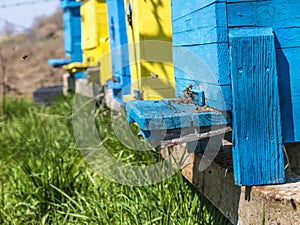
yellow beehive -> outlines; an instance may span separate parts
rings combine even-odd
[[[133,97],[134,90],[138,90],[142,99],[160,99],[164,97],[174,97],[175,82],[173,65],[169,64],[172,62],[172,50],[171,46],[172,40],[171,9],[170,0],[154,0],[150,1],[136,0],[125,0],[125,5],[127,17],[127,22],[126,22],[129,47],[129,55],[131,79],[131,93],[133,94],[124,97],[124,101],[135,98]],[[161,60],[168,58],[170,63],[162,62],[149,61],[148,58],[154,58],[154,60]],[[146,41],[154,41],[159,41],[168,42],[168,44],[155,42],[153,45]],[[132,45],[132,43],[143,43],[141,44],[136,44]]]
[[[80,7],[81,21],[81,46],[83,54],[83,63],[74,63],[70,64],[65,68],[73,71],[84,70],[89,67],[100,67],[100,81],[102,85],[106,83],[106,80],[111,77],[110,66],[110,60],[107,54],[109,51],[109,42],[107,12],[105,0],[81,0],[82,3]]]

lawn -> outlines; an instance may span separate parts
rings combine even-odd
[[[129,186],[110,181],[102,177],[86,162],[76,144],[72,128],[72,96],[60,98],[50,106],[35,106],[30,101],[22,99],[16,100],[8,98],[6,102],[6,117],[0,120],[0,224],[120,224],[124,225],[159,224],[163,225],[174,224],[182,225],[189,224],[193,225],[200,224],[230,224],[226,218],[185,180],[179,172],[170,178],[160,183],[148,186]],[[133,151],[121,145],[111,133],[108,108],[95,115],[98,129],[106,129],[109,136],[106,146],[116,158],[125,161],[145,164],[162,159],[157,154],[151,151],[147,152]]]

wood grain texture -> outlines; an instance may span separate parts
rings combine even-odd
[[[232,113],[233,119],[233,156],[235,180],[235,184],[249,186],[256,185],[280,183],[284,182],[284,158],[282,148],[282,143],[280,114],[279,99],[274,40],[272,29],[266,28],[254,28],[252,29],[232,29],[229,34],[230,45],[231,49],[231,65],[232,83],[233,109]]]
[[[271,27],[275,30],[275,28],[285,28],[300,27],[300,19],[298,10],[296,10],[300,8],[300,2],[295,0],[289,1],[277,0],[261,1],[247,1],[235,3],[227,3],[228,25],[230,27],[237,27],[250,26],[255,27]]]
[[[283,143],[300,142],[300,122],[298,114],[300,107],[298,100],[300,95],[300,71],[299,67],[300,59],[300,18],[298,12],[300,8],[300,1],[294,0],[287,1],[279,0],[252,1],[240,0],[228,0],[227,4],[228,24],[229,28],[238,27],[271,27],[275,36],[276,58],[277,70],[279,78],[279,91],[281,112]]]
[[[169,101],[171,99],[165,99],[161,100],[142,100],[130,101],[126,102],[126,110],[129,123],[130,122],[135,122],[139,125],[140,129],[144,131],[165,130],[180,129],[194,127],[210,127],[214,125],[226,125],[231,123],[230,116],[228,113],[223,113],[216,111],[203,112],[199,112],[195,110],[195,105],[193,104],[174,103]]]
[[[276,60],[277,70],[279,78],[279,90],[283,135],[283,143],[300,142],[300,121],[298,116],[300,109],[299,101],[300,91],[300,67],[298,66],[300,62],[300,18],[296,9],[300,9],[300,1],[296,0],[251,0],[203,1],[195,2],[191,1],[172,0],[173,41],[173,52],[176,80],[180,81],[176,86],[183,87],[181,84],[186,83],[181,79],[193,80],[223,86],[231,84],[228,59],[228,53],[229,49],[228,44],[227,29],[237,28],[262,27],[272,27],[275,38]],[[179,54],[176,47],[185,46],[194,54],[205,63],[212,72],[213,79],[200,69],[194,66],[192,60],[179,52]],[[226,95],[225,98],[226,105],[231,104],[231,95]],[[208,91],[208,96],[214,91]],[[176,65],[180,68],[176,70]],[[231,109],[231,107],[226,107],[226,109]],[[188,77],[192,74],[192,78]]]
[[[277,49],[280,48],[291,48],[300,47],[300,27],[290,27],[286,28],[279,28],[274,31],[275,37],[276,37],[275,42],[275,46]]]
[[[195,80],[214,84],[225,85],[230,84],[229,59],[229,48],[227,43],[218,44],[210,44],[194,46],[185,46],[183,51],[183,47],[173,47],[173,59],[174,67],[180,69],[186,73],[186,74],[179,73],[175,75],[176,79],[181,78],[186,79],[187,76],[193,78],[190,80]]]
[[[208,0],[194,1],[190,1],[181,0],[177,1],[171,1],[172,13],[172,20],[174,20],[184,16],[191,13],[209,6],[213,4],[222,2],[224,3],[227,1],[225,0]]]
[[[229,65],[229,57],[228,44],[213,44],[193,46],[183,47],[173,47],[173,57],[174,69],[176,84],[176,95],[182,95],[182,91],[189,85],[191,84],[195,87],[200,85],[203,90],[206,97],[206,104],[211,107],[221,110],[231,110],[232,106],[231,99],[230,78]]]
[[[215,43],[219,42],[222,43],[228,41],[227,28],[226,5],[225,3],[216,3],[188,14],[182,17],[173,20],[173,46],[191,45],[195,45],[209,43]]]
[[[175,168],[181,168],[181,172],[190,183],[195,187],[225,215],[235,225],[256,225],[263,224],[274,225],[295,225],[300,223],[300,177],[292,173],[287,173],[286,177],[287,183],[278,185],[269,185],[249,187],[239,187],[234,184],[234,179],[232,171],[231,146],[230,142],[223,142],[222,147],[226,151],[220,151],[216,157],[212,154],[206,153],[205,157],[203,154],[188,153],[186,150],[187,146],[185,144],[181,145],[177,145],[166,149],[162,149],[162,156],[166,159],[172,159]],[[199,170],[200,166],[209,158],[215,158],[206,170]]]
[[[205,85],[206,104],[211,107],[221,110],[231,110],[231,90],[227,88],[230,84],[229,59],[228,34],[227,28],[226,1],[201,1],[193,2],[177,0],[172,0],[172,16],[173,38],[173,59],[176,84],[176,93],[179,95],[189,82],[195,85],[200,83]],[[220,90],[226,90],[225,96]],[[183,46],[186,51],[183,51]]]

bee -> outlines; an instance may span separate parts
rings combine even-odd
[[[29,56],[29,54],[24,54],[22,57],[23,60],[26,60]]]
[[[155,74],[150,72],[150,79],[157,79],[158,78],[158,74]]]

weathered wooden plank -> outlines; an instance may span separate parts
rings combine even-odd
[[[168,101],[171,99],[163,99],[161,100],[142,100],[130,101],[126,102],[126,110],[129,123],[130,122],[135,122],[139,125],[140,129],[145,131],[160,130],[166,130],[179,129],[193,127],[209,127],[215,125],[226,125],[231,123],[229,114],[216,111],[197,111],[194,104],[189,104],[177,103]]]
[[[209,5],[209,6],[193,12],[177,19],[172,20],[173,38],[173,46],[192,45],[210,43],[223,42],[227,42],[228,38],[227,33],[227,25],[226,8],[226,4],[223,2]]]
[[[213,25],[214,19],[218,18],[223,25],[223,16],[218,16],[228,13],[228,19],[229,27],[272,27],[275,36],[275,40],[277,67],[279,77],[280,99],[281,112],[282,116],[283,139],[283,143],[300,141],[299,137],[300,123],[295,112],[300,111],[299,104],[295,102],[298,98],[291,96],[296,96],[300,95],[300,67],[298,66],[300,61],[300,33],[299,18],[295,9],[300,8],[300,2],[296,0],[285,1],[281,0],[250,1],[248,0],[227,0],[227,11],[225,9],[214,12],[212,9],[222,9],[223,2],[213,2],[202,7],[197,3],[193,2],[184,4],[180,1],[173,0],[172,4],[174,16],[173,17],[173,39],[174,45],[189,45],[189,50],[193,50],[200,59],[213,71],[215,79],[210,79],[210,76],[205,76],[203,70],[196,69],[190,57],[184,56],[180,53],[176,53],[176,48],[174,48],[174,60],[181,68],[175,69],[176,79],[187,79],[187,74],[192,74],[193,79],[202,81],[206,83],[220,84],[221,86],[229,84],[230,80],[228,72],[228,78],[224,83],[223,76],[227,77],[227,72],[223,73],[227,63],[224,55],[217,59],[220,54],[215,47],[209,47],[207,43],[218,42],[223,42],[225,31],[223,26]],[[229,50],[224,43],[222,52],[225,54]],[[215,107],[216,105],[213,99],[209,99],[210,106]],[[231,98],[224,97],[226,104],[231,102]],[[207,16],[203,18],[204,13],[205,11]],[[181,71],[183,66],[186,72]],[[209,25],[205,28],[205,22]],[[223,45],[219,43],[215,44],[219,46]],[[189,71],[186,67],[192,68]],[[207,93],[214,93],[212,90]],[[195,46],[203,44],[205,46]],[[199,52],[195,51],[199,47]],[[204,58],[208,55],[208,59]],[[228,110],[231,108],[226,106]]]
[[[181,17],[191,13],[198,10],[202,9],[211,5],[215,3],[226,2],[226,0],[210,0],[192,1],[187,1],[183,0],[175,1],[172,0],[171,2],[172,12],[172,19],[177,19]]]
[[[299,13],[297,9],[300,9],[300,1],[285,1],[281,0],[279,1],[250,1],[235,3],[227,3],[228,25],[230,27],[241,27],[245,26],[260,27],[271,27],[275,30],[278,28],[300,27],[300,20]]]
[[[259,0],[227,0],[227,3],[233,3],[248,2],[256,2]],[[262,2],[266,1],[266,2],[270,0],[260,0],[260,2]]]
[[[228,44],[212,44],[196,46],[180,47],[173,47],[173,56],[174,70],[176,82],[176,94],[181,96],[183,89],[190,84],[194,86],[199,86],[199,83],[203,84],[203,88],[207,97],[207,101],[206,104],[211,107],[222,110],[231,110],[231,90],[223,87],[230,85],[229,62]],[[224,92],[220,93],[220,88]]]
[[[179,133],[179,137],[176,133],[173,137],[169,135],[168,138],[161,141],[161,148],[166,148],[174,146],[179,144],[183,144],[189,142],[197,141],[209,138],[211,138],[218,135],[222,135],[222,136],[226,133],[231,131],[232,130],[231,127],[227,126],[229,127],[220,127],[222,128],[217,127],[212,129],[211,128],[207,130],[205,129],[200,129],[201,132],[197,133],[195,133],[194,129],[191,133],[185,134]]]
[[[229,36],[231,51],[232,97],[233,103],[233,109],[232,113],[233,119],[233,155],[235,182],[238,185],[244,185],[248,186],[257,185],[279,183],[284,182],[284,158],[282,148],[282,143],[279,100],[274,41],[272,29],[268,28],[254,28],[252,29],[234,29],[230,30]]]
[[[180,70],[185,72],[183,73],[176,73],[175,75],[176,79],[180,78],[194,80],[209,83],[221,85],[225,85],[230,84],[229,59],[229,48],[227,43],[216,44],[210,44],[194,46],[177,47],[173,47],[173,60],[174,68],[178,68]]]
[[[275,30],[274,29],[275,41],[275,47],[278,48],[291,48],[300,47],[300,27],[290,27],[286,28],[279,28]]]
[[[218,29],[215,28],[217,27],[209,27],[199,28],[181,32],[175,33],[173,35],[173,45],[176,46],[181,46],[198,45],[216,43],[226,43],[227,41],[227,27],[223,26],[225,27],[218,27]]]
[[[284,143],[300,141],[299,136],[300,124],[298,119],[296,119],[300,106],[295,101],[293,97],[300,95],[299,81],[300,71],[299,67],[300,57],[300,18],[296,9],[300,9],[300,2],[296,0],[287,1],[279,0],[270,0],[266,1],[243,1],[239,3],[235,3],[238,1],[228,1],[228,21],[229,27],[244,26],[255,26],[272,27],[274,31],[275,37],[277,68],[279,79],[279,90],[282,119],[283,137],[283,141]]]
[[[280,224],[300,224],[300,215],[299,211],[300,203],[300,177],[292,173],[287,173],[287,182],[284,184],[247,187],[239,187],[234,184],[234,177],[232,171],[231,143],[224,141],[221,148],[227,150],[220,151],[216,157],[214,151],[203,154],[187,153],[185,144],[172,147],[161,151],[164,158],[174,160],[176,168],[180,168],[184,177],[192,184],[204,195],[235,225]],[[209,161],[207,159],[211,160],[209,165],[206,170],[201,170],[201,164]]]
[[[172,19],[172,31],[173,33],[177,33],[194,29],[215,26],[217,25],[217,18],[221,18],[219,24],[224,25],[226,24],[226,18],[224,18],[217,13],[219,13],[218,8],[223,9],[223,11],[226,10],[226,4],[223,4],[219,3],[217,4],[213,4],[201,9],[194,9],[197,11],[192,12],[181,17],[176,19]],[[175,1],[173,0],[174,4],[178,4],[179,1]]]

